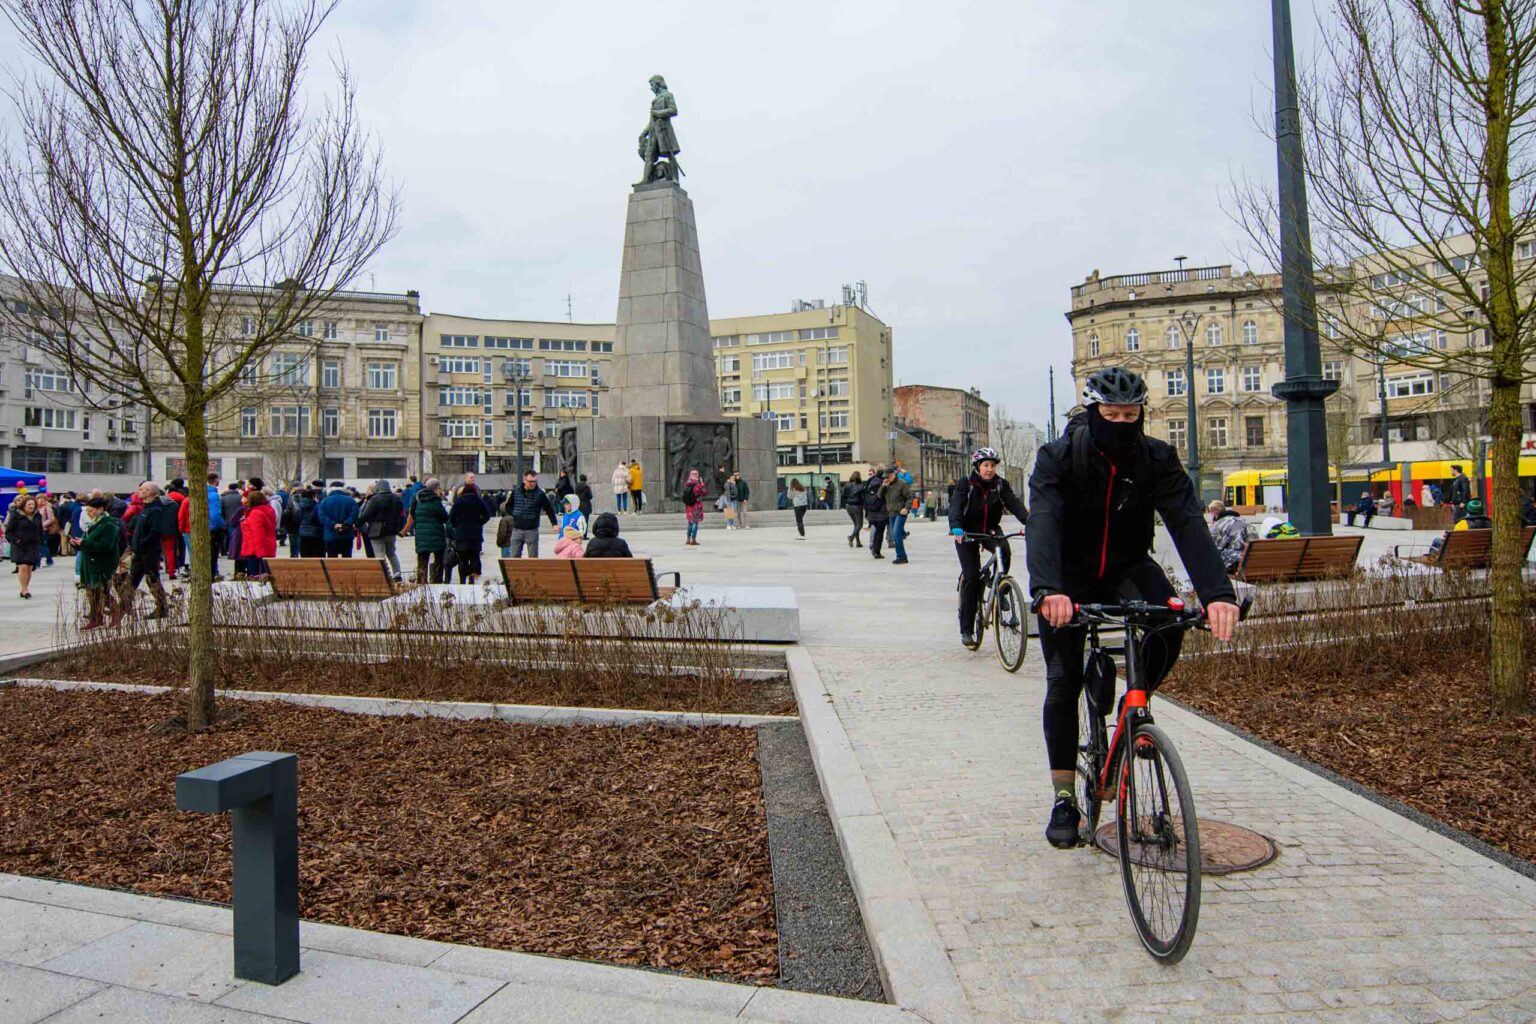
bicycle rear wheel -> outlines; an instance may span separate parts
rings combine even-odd
[[[1192,944],[1198,921],[1201,892],[1201,876],[1198,822],[1188,780],[1179,755],[1167,735],[1156,725],[1137,726],[1120,765],[1122,784],[1117,810],[1118,853],[1127,905],[1142,944],[1154,958],[1173,964],[1182,959]]]
[[[1107,753],[1107,735],[1104,720],[1094,709],[1085,687],[1079,697],[1079,745],[1076,765],[1077,779],[1077,796],[1083,824],[1083,842],[1092,843],[1099,824],[1103,803],[1099,796],[1099,780]]]
[[[983,643],[988,616],[988,610],[991,602],[992,584],[991,580],[984,578],[983,585],[979,594],[973,626],[973,636],[974,644],[969,646],[971,650],[979,650]]]
[[[994,636],[998,657],[1004,668],[1011,673],[1017,672],[1023,662],[1027,648],[1026,617],[1029,610],[1021,589],[1011,577],[1004,577],[998,584],[994,613]]]

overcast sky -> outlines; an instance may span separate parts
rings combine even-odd
[[[517,0],[347,0],[321,40],[324,50],[343,54],[357,77],[361,106],[404,197],[401,231],[359,286],[390,291],[418,289],[428,310],[480,316],[564,320],[569,294],[577,322],[614,319],[626,196],[640,169],[634,142],[647,121],[649,75],[663,73],[676,97],[685,184],[696,208],[710,312],[715,317],[787,311],[795,298],[837,300],[843,282],[867,281],[870,308],[893,328],[899,382],[981,387],[984,397],[1043,425],[1047,405],[1046,366],[1056,366],[1058,409],[1071,405],[1068,289],[1096,267],[1105,275],[1162,269],[1184,254],[1193,266],[1230,262],[1238,234],[1218,203],[1234,173],[1273,179],[1273,151],[1252,120],[1269,105],[1270,5],[1254,0],[1040,2],[642,0],[528,4]],[[1295,0],[1299,34],[1310,36],[1313,0]],[[316,54],[315,83],[328,73],[324,52]]]

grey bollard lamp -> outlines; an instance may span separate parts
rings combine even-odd
[[[206,813],[231,813],[233,828],[233,909],[234,975],[239,978],[277,986],[299,972],[298,845],[297,806],[298,765],[293,753],[250,752],[176,776],[176,806],[182,810]]]

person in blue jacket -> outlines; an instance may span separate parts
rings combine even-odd
[[[325,546],[325,558],[351,558],[354,539],[354,526],[358,510],[357,502],[346,493],[341,482],[333,481],[330,485],[330,491],[319,504],[317,514],[322,527]]]

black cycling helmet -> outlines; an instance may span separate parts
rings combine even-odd
[[[1111,367],[1092,374],[1084,383],[1081,399],[1083,406],[1097,404],[1128,405],[1145,405],[1148,400],[1148,390],[1144,381],[1138,374],[1120,367]]]

